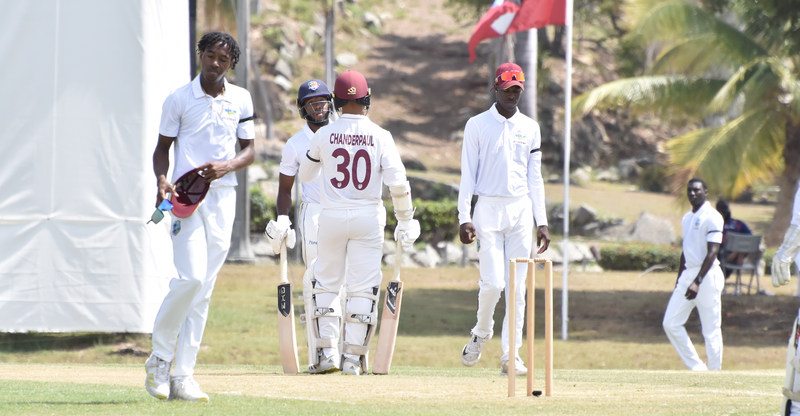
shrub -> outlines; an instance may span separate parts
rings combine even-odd
[[[661,193],[670,190],[666,183],[668,174],[667,167],[662,165],[654,164],[643,169],[637,183],[639,188],[644,191]]]
[[[630,271],[628,270],[642,271],[652,266],[660,264],[667,266],[663,271],[677,272],[679,267],[681,251],[681,247],[639,244],[606,245],[600,249],[601,259],[598,263],[604,269],[609,270]]]
[[[259,233],[264,231],[270,219],[277,218],[277,212],[276,201],[268,199],[259,185],[255,185],[250,188],[250,231],[252,232]]]
[[[417,208],[414,216],[420,223],[421,235],[418,241],[424,241],[429,242],[434,240],[441,241],[449,241],[454,239],[458,235],[459,227],[457,202],[452,200],[432,201],[424,201],[420,199],[414,199],[413,205]],[[387,222],[386,231],[393,233],[397,223],[394,213],[393,204],[389,201],[383,201],[387,211]]]

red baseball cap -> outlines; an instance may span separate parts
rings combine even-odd
[[[366,79],[359,72],[348,70],[337,77],[334,87],[334,94],[336,98],[347,100],[354,100],[365,97],[370,94]]]
[[[524,74],[520,66],[511,62],[500,65],[497,69],[495,76],[496,76],[495,87],[505,90],[512,86],[516,85],[524,90]]]
[[[170,201],[173,205],[172,211],[173,215],[179,218],[186,218],[192,215],[197,209],[209,190],[210,186],[197,171],[194,169],[186,173],[178,179],[174,186],[175,190],[178,194],[177,198],[173,193]]]

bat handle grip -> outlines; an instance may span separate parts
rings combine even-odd
[[[402,260],[402,244],[398,241],[396,245],[396,252],[394,272],[393,276],[393,280],[400,281],[400,275]]]
[[[281,283],[288,283],[288,279],[287,250],[286,245],[284,240],[281,244],[280,255],[280,265],[281,279]]]

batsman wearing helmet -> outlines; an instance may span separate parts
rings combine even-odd
[[[337,78],[334,87],[334,107],[342,114],[338,120],[319,129],[312,138],[307,153],[301,163],[298,177],[303,182],[313,181],[321,175],[320,201],[323,209],[319,217],[318,241],[320,248],[316,262],[312,269],[314,283],[311,299],[314,312],[308,325],[316,331],[316,361],[310,372],[334,371],[340,368],[345,375],[359,375],[368,372],[368,350],[377,324],[382,252],[386,214],[381,198],[383,182],[390,188],[398,222],[394,238],[407,249],[420,235],[419,223],[413,219],[414,210],[405,171],[391,134],[371,121],[366,115],[370,105],[370,91],[363,75],[354,71],[346,71]],[[339,296],[344,285],[347,293],[346,311],[342,311]],[[344,339],[341,355],[338,346],[340,336]],[[344,319],[344,332],[340,334],[340,323]]]
[[[329,123],[333,109],[332,94],[325,83],[317,79],[311,79],[300,86],[296,103],[300,117],[307,121],[302,130],[288,140],[283,150],[280,168],[279,188],[277,199],[277,208],[278,218],[269,222],[265,233],[275,253],[280,253],[281,243],[285,237],[288,249],[295,246],[295,231],[291,229],[291,222],[288,216],[291,205],[291,192],[302,159],[306,157],[310,141],[315,132]],[[302,183],[302,199],[299,216],[296,220],[300,231],[303,258],[306,269],[303,280],[303,292],[306,309],[305,317],[310,317],[313,313],[310,307],[311,301],[312,274],[309,270],[317,257],[318,242],[317,237],[319,215],[322,209],[320,202],[320,180]],[[313,366],[317,353],[313,328],[307,324],[308,335],[309,369],[312,372],[320,368]]]
[[[773,286],[777,287],[789,283],[791,277],[790,268],[792,262],[800,252],[800,182],[794,198],[792,218],[790,225],[784,236],[784,240],[773,258],[772,269]],[[800,340],[800,310],[798,310],[798,316],[795,320],[789,341],[786,359],[786,373],[783,391],[783,403],[781,409],[781,416],[800,415],[800,377],[796,377],[800,371],[800,350],[798,350],[798,344]]]
[[[466,245],[478,239],[480,273],[477,320],[469,341],[463,348],[461,356],[463,365],[472,366],[479,360],[483,346],[491,338],[493,331],[493,312],[503,290],[508,300],[509,258],[528,258],[531,254],[534,218],[538,226],[537,239],[538,253],[543,253],[548,247],[550,241],[545,210],[544,187],[541,171],[541,135],[538,123],[518,111],[517,106],[524,87],[524,75],[520,67],[512,63],[506,63],[497,68],[495,85],[496,103],[488,110],[468,120],[465,128],[462,152],[461,180],[458,202],[461,241]],[[521,346],[524,320],[527,262],[520,262],[517,267],[517,305],[506,304],[506,308],[517,307],[516,322],[510,325],[506,316],[503,321],[502,338],[501,375],[507,375],[510,356],[515,355],[514,365],[517,375],[527,374],[527,370],[518,355],[518,350]],[[516,346],[508,347],[508,328],[516,330]],[[470,210],[473,193],[479,196],[473,217]]]

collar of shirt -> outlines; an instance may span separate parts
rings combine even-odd
[[[309,123],[306,123],[303,128],[302,131],[306,136],[309,139],[311,139],[314,135],[315,134],[310,128],[308,124]]]
[[[351,119],[365,119],[368,117],[365,115],[359,115],[346,113],[342,113],[344,114],[341,114],[340,118]]]
[[[515,122],[519,115],[519,110],[517,109],[514,114],[510,118],[506,118],[498,112],[496,107],[497,105],[495,102],[489,110],[492,115],[499,123],[503,123],[507,121],[514,122]]]
[[[206,95],[202,88],[200,81],[201,74],[200,74],[194,78],[192,82],[192,87],[193,95],[195,99],[200,99]],[[230,90],[228,82],[226,78],[223,78],[224,87],[226,90]],[[222,96],[221,94],[213,98],[216,99]]]

